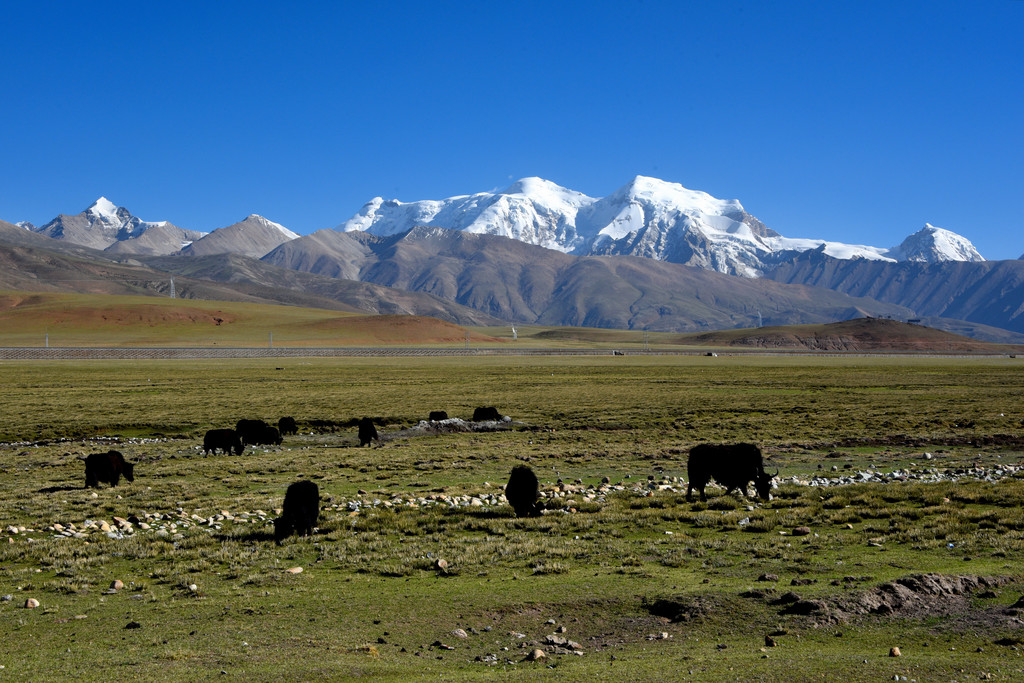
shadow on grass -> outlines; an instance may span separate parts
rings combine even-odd
[[[233,541],[247,543],[257,543],[264,542],[273,543],[275,539],[272,531],[253,530],[240,534],[213,534],[212,538],[218,541]]]
[[[498,519],[515,518],[515,514],[511,507],[498,507],[494,508],[459,508],[445,512],[462,517],[470,517],[476,519]]]
[[[38,490],[38,493],[47,494],[86,490],[86,488],[82,486],[75,486],[70,485],[66,486],[52,486],[43,488]]]

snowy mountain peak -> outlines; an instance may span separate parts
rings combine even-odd
[[[101,196],[82,213],[91,214],[99,219],[112,224],[119,224],[123,221],[118,215],[118,207],[106,198]]]
[[[718,199],[705,192],[687,189],[683,185],[641,175],[637,175],[628,183],[610,196],[614,197],[634,199],[662,205],[671,205],[690,208],[708,214],[725,214],[744,210],[739,200],[724,200]]]
[[[180,249],[182,242],[198,238],[202,233],[179,228],[167,221],[145,221],[133,215],[127,208],[118,206],[102,195],[81,213],[74,215],[61,214],[43,226],[30,228],[36,233],[88,247],[125,255],[130,254],[161,255],[173,253]]]
[[[241,222],[255,222],[269,228],[274,229],[280,232],[289,239],[295,239],[299,237],[298,234],[288,229],[282,225],[272,221],[258,214],[251,214]]]
[[[519,194],[528,195],[553,191],[566,191],[554,182],[537,177],[526,177],[516,181],[500,194]]]
[[[888,255],[900,261],[937,262],[950,261],[980,262],[985,260],[969,240],[951,231],[926,223],[924,227],[908,237],[898,246],[890,250]]]

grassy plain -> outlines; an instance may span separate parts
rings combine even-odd
[[[1024,587],[1024,481],[1018,478],[807,487],[788,480],[868,470],[939,470],[1021,464],[1024,366],[1011,358],[603,357],[317,359],[148,362],[0,362],[5,398],[0,442],[0,595],[0,627],[6,635],[0,674],[9,679],[284,680],[375,678],[390,680],[893,680],[1018,679],[1024,675],[1020,623],[1006,613]],[[757,441],[784,480],[771,503],[713,494],[707,503],[684,502],[685,452],[697,442]],[[891,580],[924,572],[1004,578],[991,591],[916,603],[917,610],[878,614],[786,614],[774,601],[788,591],[824,602],[853,598]],[[198,447],[205,429],[232,425],[239,417],[277,418],[294,414],[302,432],[279,447],[248,449],[242,456],[204,455]],[[273,544],[269,522],[289,482],[312,477],[325,499],[319,534]],[[513,464],[530,463],[551,496],[541,518],[520,520],[495,500]],[[418,435],[409,428],[433,409],[468,419],[477,405],[493,405],[515,421],[507,431]],[[84,491],[81,456],[112,445],[137,464],[135,483]],[[152,528],[64,538],[47,528],[133,515]],[[380,447],[357,449],[353,420],[373,416],[386,438]],[[583,654],[555,654],[548,635],[575,641]],[[550,652],[544,661],[522,661],[534,646]],[[600,490],[604,477],[622,489]],[[115,578],[126,588],[107,591]]]

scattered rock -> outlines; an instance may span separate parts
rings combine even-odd
[[[39,607],[40,603],[37,599],[33,598],[27,598],[24,604],[24,608],[29,609],[33,609]]]
[[[296,574],[302,573],[304,569],[300,566],[296,566],[296,567],[289,568],[284,570],[285,573]]]
[[[537,661],[545,659],[546,655],[544,651],[540,649],[534,649],[529,652],[525,658],[525,661]]]
[[[463,629],[459,628],[452,631],[452,635],[456,636],[456,637],[464,639],[468,638],[468,633]]]
[[[120,590],[124,588],[124,583],[120,580],[115,580],[110,584],[110,589],[115,591]]]
[[[892,657],[899,657],[901,656],[901,652],[899,648],[900,647],[892,646],[889,652],[889,656]]]
[[[439,558],[435,561],[434,566],[437,571],[441,573],[447,573],[448,566],[449,566],[447,561],[441,558]]]
[[[777,574],[769,573],[765,573],[758,576],[757,581],[764,582],[776,582],[779,580],[779,576]]]
[[[792,531],[793,536],[805,536],[811,534],[811,529],[806,526],[801,526],[796,528]]]
[[[138,622],[133,620],[124,626],[124,629],[137,629],[141,628],[141,624]]]
[[[790,604],[798,602],[801,600],[801,597],[795,592],[790,591],[785,593],[775,600],[774,600],[772,604]]]

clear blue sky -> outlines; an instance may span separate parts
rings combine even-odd
[[[42,224],[60,213],[78,213],[102,194],[145,220],[169,220],[182,227],[209,231],[257,213],[303,234],[340,224],[376,195],[408,201],[501,189],[520,177],[539,176],[595,197],[609,194],[638,174],[654,176],[723,198],[738,198],[750,212],[787,237],[814,237],[888,247],[929,222],[965,235],[989,259],[1016,258],[1024,252],[1020,204],[1024,198],[1024,5],[1020,0],[765,2],[646,1],[618,2],[251,2],[7,2],[0,13],[0,219]]]

